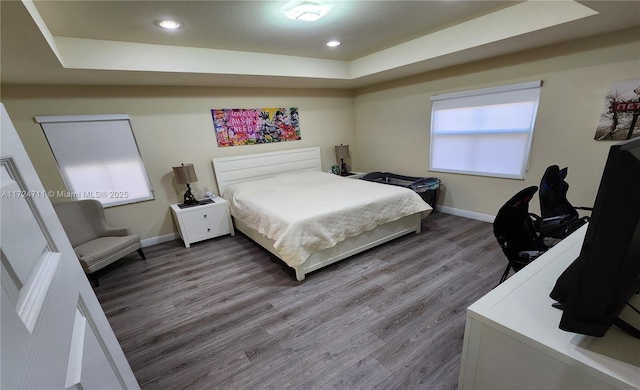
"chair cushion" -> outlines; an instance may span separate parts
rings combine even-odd
[[[95,239],[74,247],[76,253],[85,270],[90,270],[96,263],[109,259],[106,265],[131,252],[141,247],[139,235],[129,235],[127,236],[114,236],[102,237]]]

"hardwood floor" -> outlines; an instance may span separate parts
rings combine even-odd
[[[139,382],[143,389],[451,389],[457,388],[465,320],[465,308],[492,289],[497,283],[507,262],[493,235],[491,224],[440,213],[434,213],[423,221],[423,232],[403,237],[308,275],[304,282],[296,282],[290,270],[240,234],[194,244],[187,250],[179,240],[144,248],[148,261],[141,261],[135,253],[112,267],[100,277],[100,285],[95,290]]]

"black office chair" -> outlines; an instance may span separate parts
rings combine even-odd
[[[565,181],[568,171],[567,167],[560,169],[558,165],[551,165],[546,170],[541,180],[539,196],[541,213],[542,219],[563,215],[571,215],[577,219],[581,219],[577,210],[592,210],[592,208],[586,207],[575,207],[567,200],[567,192],[569,188],[569,184]],[[584,217],[587,222],[589,217]]]
[[[534,214],[529,213],[529,203],[538,189],[535,185],[520,191],[505,203],[498,212],[493,224],[494,234],[508,260],[508,264],[498,284],[505,281],[511,269],[515,272],[519,271],[546,251],[548,248],[543,241],[543,237],[539,232],[538,226],[541,222],[539,217]]]

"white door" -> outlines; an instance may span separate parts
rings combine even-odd
[[[0,214],[1,286],[1,372],[0,389],[139,389],[138,383],[83,271],[27,154],[3,105],[1,104],[0,142],[1,206]]]

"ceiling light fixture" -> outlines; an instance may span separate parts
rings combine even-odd
[[[181,28],[183,24],[179,21],[175,20],[161,20],[154,23],[160,27],[167,29],[176,29]]]
[[[329,7],[320,5],[313,3],[308,2],[304,2],[293,8],[285,13],[285,16],[290,19],[297,20],[311,21],[315,21],[326,15],[329,11]]]
[[[330,47],[335,47],[340,45],[341,43],[341,42],[334,40],[330,41],[325,44]]]

